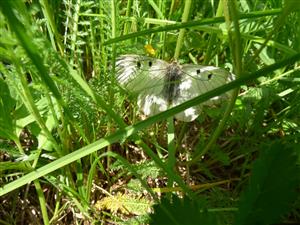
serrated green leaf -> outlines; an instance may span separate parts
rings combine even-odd
[[[299,184],[299,177],[300,171],[297,163],[296,146],[289,146],[291,145],[281,143],[277,141],[273,143],[270,147],[265,150],[263,149],[258,160],[254,163],[249,185],[241,198],[239,206],[239,211],[236,217],[235,225],[265,225],[279,222],[282,215],[288,212],[289,207],[296,195],[296,189]]]
[[[217,224],[216,217],[212,214],[207,213],[204,209],[205,202],[201,199],[191,199],[186,196],[182,199],[174,195],[171,202],[169,199],[165,198],[162,199],[161,204],[154,205],[154,213],[150,215],[151,219],[150,225],[193,225],[191,224],[215,225]]]

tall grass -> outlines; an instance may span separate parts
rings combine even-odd
[[[0,224],[7,224],[69,224],[73,223],[128,224],[268,224],[300,221],[299,208],[299,150],[300,130],[298,113],[300,109],[299,98],[300,24],[299,5],[294,1],[198,1],[133,1],[51,1],[41,0],[40,2],[6,1],[1,2],[0,27],[1,31],[0,60],[0,184]],[[159,114],[142,120],[134,97],[120,88],[114,78],[114,66],[117,55],[130,54],[149,55],[166,60],[176,59],[182,63],[195,63],[230,68],[236,75],[236,80]],[[232,89],[236,90],[228,104],[215,108],[207,108],[192,124],[172,120],[175,114],[228,91]]]

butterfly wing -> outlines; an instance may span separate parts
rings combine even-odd
[[[229,81],[234,79],[234,75],[224,69],[216,67],[211,66],[207,66],[191,65],[187,64],[182,66],[183,75],[179,87],[180,93],[178,96],[173,102],[172,106],[175,106],[181,104],[186,101],[191,99],[225,84]],[[229,92],[222,96],[217,96],[205,102],[200,105],[191,107],[180,113],[174,116],[178,119],[187,122],[195,120],[201,112],[202,105],[210,105],[215,104],[230,93]]]
[[[121,86],[130,91],[139,94],[138,101],[138,105],[140,109],[145,115],[150,116],[166,110],[168,107],[168,102],[161,95],[164,85],[164,76],[166,72],[166,69],[169,64],[165,61],[143,56],[135,55],[123,55],[117,59],[116,66],[116,77]]]

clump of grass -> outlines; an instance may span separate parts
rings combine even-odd
[[[0,6],[1,59],[0,64],[0,163],[1,189],[0,222],[7,223],[68,224],[72,223],[165,224],[189,224],[185,218],[206,224],[267,224],[299,221],[300,216],[297,210],[299,199],[295,199],[299,185],[299,152],[297,148],[299,136],[299,42],[300,38],[298,4],[292,1],[267,1],[263,3],[256,1],[237,2],[224,0],[219,2],[177,1],[114,1],[91,1],[77,2],[63,1],[39,2],[5,1]],[[116,56],[129,53],[148,54],[166,60],[177,59],[183,63],[196,63],[230,68],[239,77],[235,81],[158,115],[142,121],[133,96],[121,90],[114,79],[114,64]],[[240,88],[227,107],[208,109],[194,122],[187,124],[172,120],[173,116],[184,109],[202,102],[234,88]]]

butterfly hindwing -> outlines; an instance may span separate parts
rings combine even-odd
[[[150,93],[144,92],[138,96],[138,100],[137,103],[139,108],[146,116],[150,116],[155,115],[168,109],[168,102],[162,97],[161,96],[154,93]]]

